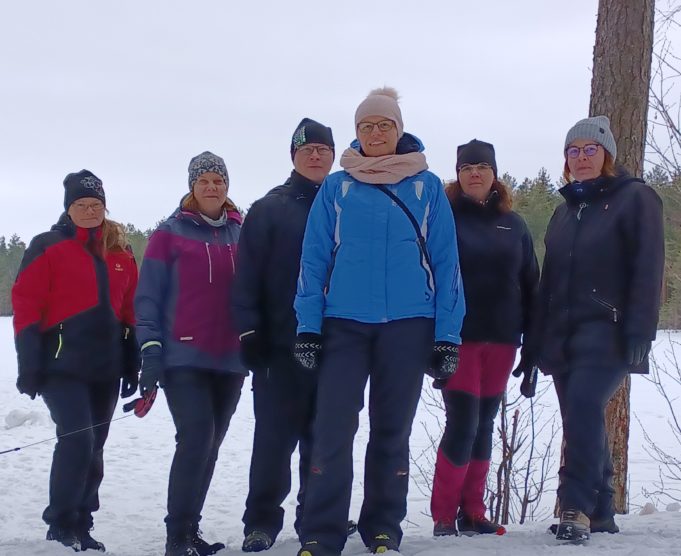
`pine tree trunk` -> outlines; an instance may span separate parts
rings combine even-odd
[[[617,163],[636,176],[642,176],[647,126],[648,103],[651,69],[654,22],[654,0],[599,0],[589,115],[605,115],[609,117],[617,146]],[[614,466],[615,509],[619,513],[628,513],[627,483],[628,461],[628,443],[630,419],[630,382],[629,377],[613,397],[606,411],[606,424]]]

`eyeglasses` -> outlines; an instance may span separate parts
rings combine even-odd
[[[459,169],[459,173],[465,174],[469,174],[473,172],[482,173],[493,170],[492,166],[487,163],[481,163],[477,164],[466,164],[462,165]]]
[[[84,213],[88,211],[88,210],[92,210],[93,212],[98,213],[104,210],[105,206],[103,203],[99,202],[92,203],[88,203],[74,202],[73,205],[75,209],[79,211]]]
[[[320,157],[328,156],[332,153],[332,149],[327,146],[311,146],[303,146],[296,149],[296,152],[298,152],[305,156],[310,156],[316,151]]]
[[[360,133],[365,134],[370,134],[376,126],[381,132],[386,132],[392,130],[395,126],[395,122],[386,119],[376,123],[368,122],[361,122],[357,125],[357,129]]]
[[[587,144],[582,147],[572,146],[568,147],[565,152],[569,158],[574,159],[578,158],[582,150],[587,157],[592,157],[596,155],[600,146],[599,144]]]

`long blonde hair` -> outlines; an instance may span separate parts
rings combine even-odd
[[[111,251],[126,251],[129,246],[125,230],[122,224],[105,217],[102,224],[102,245],[105,253]]]

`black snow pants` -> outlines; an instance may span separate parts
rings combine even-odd
[[[120,383],[119,379],[96,382],[86,382],[78,379],[60,376],[47,378],[42,388],[41,394],[56,425],[56,434],[60,437],[55,446],[50,476],[49,503],[42,516],[47,524],[70,529],[83,527],[89,529],[92,525],[92,513],[100,508],[98,493],[104,474],[103,449],[108,435],[110,423],[117,403]]]
[[[165,519],[169,535],[181,534],[199,523],[203,507],[213,474],[218,452],[238,403],[244,378],[240,373],[222,373],[186,368],[173,368],[166,372],[164,391],[176,429],[176,448],[170,472],[168,491],[168,514]]]
[[[316,541],[329,550],[340,554],[347,540],[347,525],[353,478],[353,440],[358,428],[359,414],[364,405],[366,383],[370,377],[369,408],[370,432],[365,458],[364,499],[358,523],[358,529],[367,547],[376,535],[388,534],[399,543],[402,536],[400,524],[406,513],[409,472],[409,438],[422,387],[424,374],[433,345],[434,320],[426,318],[401,319],[385,323],[369,324],[345,319],[329,318],[324,321],[322,354],[317,395],[317,408],[313,431],[314,442],[301,530],[301,542]]]

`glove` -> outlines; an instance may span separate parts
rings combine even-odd
[[[314,333],[302,333],[297,336],[293,351],[293,357],[302,368],[308,371],[317,371],[321,357],[322,345],[322,336]]]
[[[436,341],[433,347],[429,368],[425,372],[437,381],[448,381],[451,376],[455,373],[458,365],[459,355],[459,346],[450,342],[444,341]],[[439,388],[434,382],[433,387]]]
[[[120,397],[123,399],[130,397],[135,393],[137,389],[139,384],[139,380],[138,373],[136,372],[134,373],[129,373],[125,375],[122,380],[121,385]]]
[[[256,330],[251,330],[244,333],[239,336],[240,344],[240,357],[243,364],[247,369],[254,371],[267,368],[267,363],[265,355],[266,351],[262,343],[260,336]]]
[[[20,373],[17,379],[16,385],[19,393],[28,395],[33,401],[39,392],[40,386],[40,381],[38,373]]]
[[[158,345],[152,345],[143,349],[142,354],[142,363],[139,381],[139,385],[140,393],[143,397],[158,387],[158,385],[163,386],[163,377],[162,348]]]
[[[521,358],[520,363],[512,373],[514,377],[524,376],[520,386],[520,391],[523,396],[527,398],[533,398],[536,392],[536,388],[538,372],[538,368],[532,364],[528,363]]]
[[[649,354],[651,347],[651,341],[636,339],[638,338],[629,338],[626,347],[626,358],[628,365],[637,366],[641,364]]]

